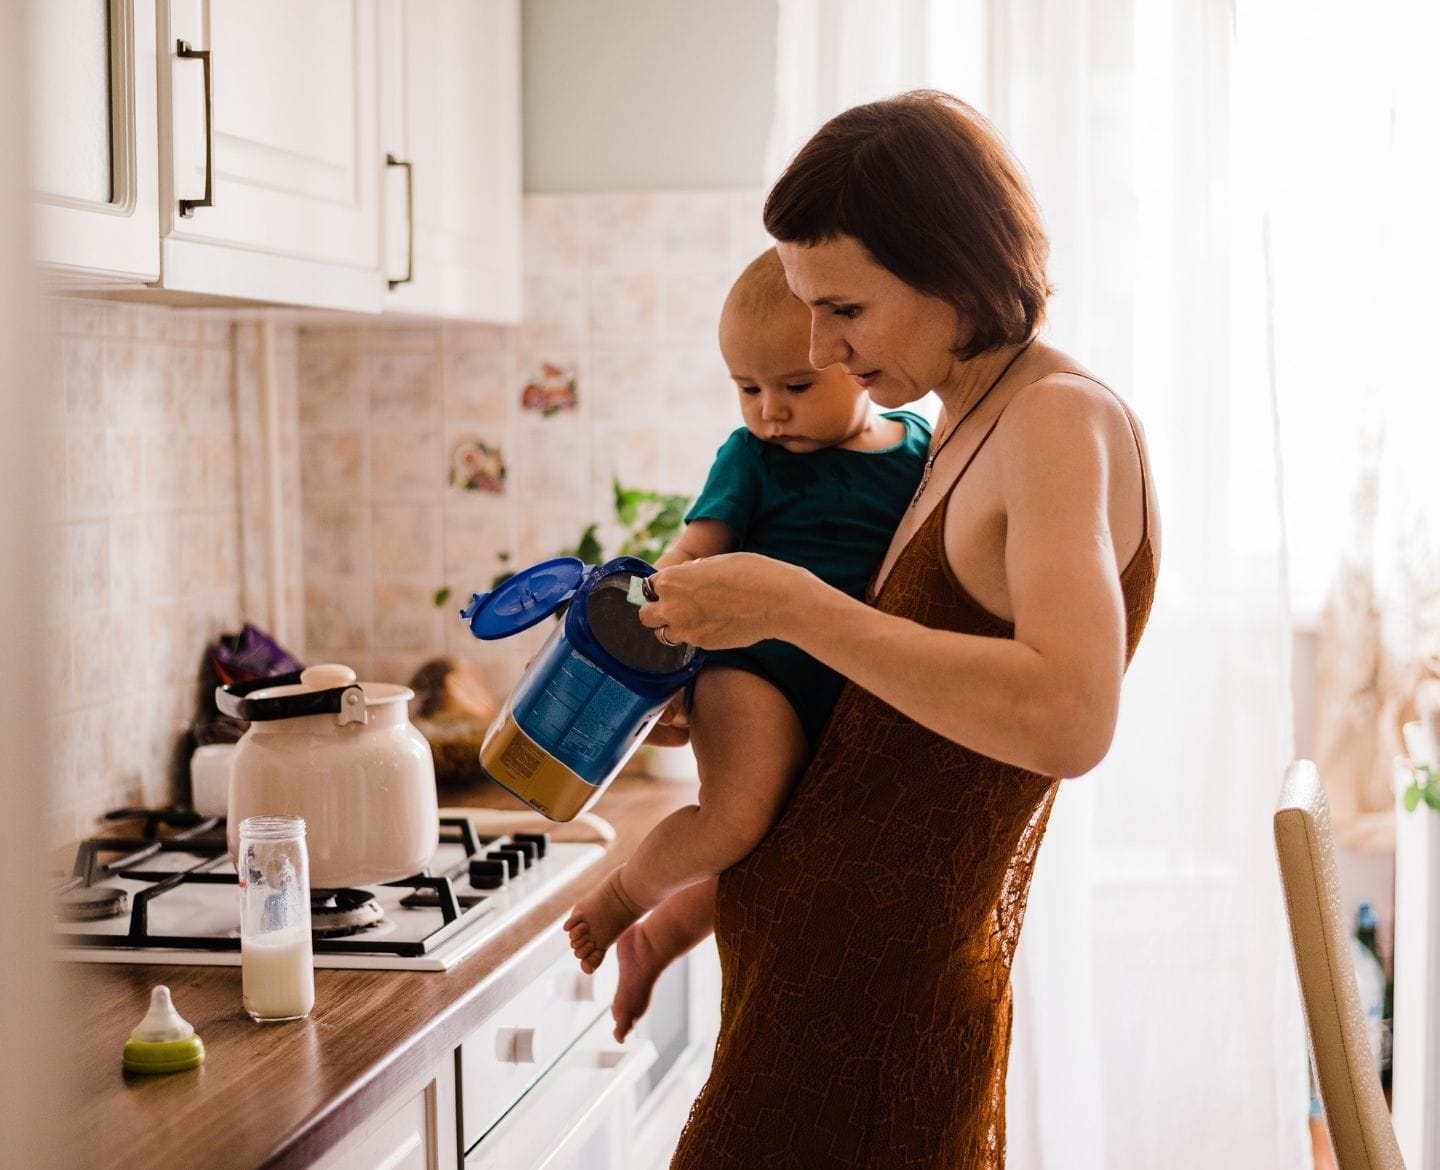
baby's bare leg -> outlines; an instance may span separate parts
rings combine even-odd
[[[649,914],[621,934],[615,945],[620,974],[611,1009],[615,1024],[614,1037],[623,1042],[635,1023],[647,1009],[655,983],[665,968],[713,932],[717,878],[712,877],[693,884],[666,899]]]
[[[808,758],[808,747],[799,719],[785,697],[766,681],[748,672],[718,667],[699,674],[691,716],[692,738],[701,780],[699,803],[678,810],[661,821],[643,840],[633,856],[579,903],[565,926],[583,970],[594,971],[615,939],[643,914],[680,889],[722,871],[749,853],[775,820],[792,783]]]

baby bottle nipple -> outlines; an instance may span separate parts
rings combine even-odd
[[[168,986],[158,985],[153,988],[147,1013],[133,1031],[123,1050],[122,1063],[126,1070],[138,1073],[172,1073],[197,1067],[204,1061],[204,1045],[194,1029],[175,1009]]]

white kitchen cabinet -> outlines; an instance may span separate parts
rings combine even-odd
[[[318,1162],[311,1170],[456,1170],[459,1160],[456,1132],[455,1065],[453,1055],[439,1062],[418,1086],[399,1095],[393,1107],[379,1110]]]
[[[379,312],[385,292],[380,255],[381,156],[378,129],[378,13],[375,0],[169,0],[163,5],[159,79],[161,283],[167,290],[266,302]]]
[[[31,168],[34,203],[34,250],[50,277],[60,286],[152,282],[159,274],[155,0],[48,0],[30,6],[31,120]]]
[[[521,317],[521,217],[519,0],[163,0],[48,0],[32,7],[36,252],[45,269],[62,284],[152,286],[141,295],[175,301],[233,300],[513,324]]]
[[[692,1106],[709,1075],[718,1031],[721,977],[714,937],[695,948],[663,974],[653,992],[650,1008],[637,1025],[632,1041],[649,1040],[659,1052],[659,1059],[640,1086],[638,1106],[630,1135],[626,1170],[666,1170]]]
[[[521,310],[521,176],[518,0],[381,0],[381,137],[385,175],[383,215],[387,312],[502,323],[519,323]]]

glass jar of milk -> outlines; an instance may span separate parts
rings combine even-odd
[[[293,1020],[305,1017],[314,1005],[314,990],[309,878],[304,819],[297,815],[247,816],[239,826],[239,881],[243,1004],[250,1017],[260,1022]]]

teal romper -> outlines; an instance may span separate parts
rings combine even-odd
[[[702,519],[721,521],[736,533],[740,549],[802,566],[849,595],[861,600],[917,487],[928,450],[931,428],[927,420],[907,410],[883,415],[903,422],[906,434],[895,446],[871,452],[832,447],[801,455],[758,439],[743,427],[736,430],[719,449],[702,492],[686,516],[687,523]],[[761,676],[782,692],[797,713],[812,750],[844,685],[844,678],[787,642],[771,639],[742,649],[707,652],[707,664],[735,667]]]

